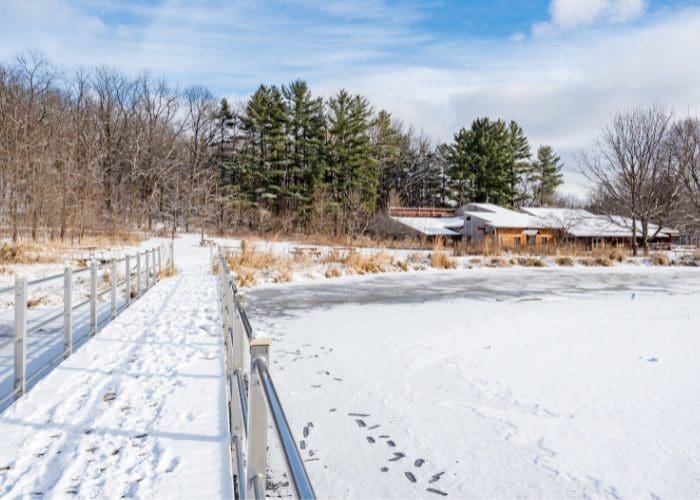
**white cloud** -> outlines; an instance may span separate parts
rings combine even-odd
[[[647,0],[551,0],[549,10],[551,18],[546,22],[534,23],[532,32],[537,36],[547,35],[560,31],[569,30],[579,26],[590,25],[597,22],[604,22],[623,23],[639,18],[645,11],[647,7]]]

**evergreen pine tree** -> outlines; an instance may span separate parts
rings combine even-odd
[[[531,164],[528,176],[528,180],[532,190],[532,201],[537,206],[545,206],[553,203],[556,190],[562,183],[562,177],[561,170],[563,165],[560,163],[561,159],[556,155],[551,147],[546,145],[538,147],[537,157]]]

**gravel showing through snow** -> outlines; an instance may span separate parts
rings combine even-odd
[[[26,396],[0,416],[0,497],[7,498],[36,496],[99,498],[136,497],[149,498],[230,498],[232,493],[222,345],[215,281],[209,269],[209,249],[197,247],[196,237],[176,239],[176,261],[179,272],[175,277],[163,280],[34,387]]]

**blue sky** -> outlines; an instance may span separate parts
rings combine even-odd
[[[700,0],[493,0],[489,1],[425,0],[402,2],[391,0],[277,0],[273,1],[229,0],[184,1],[180,0],[0,0],[0,60],[8,61],[24,50],[39,50],[60,66],[110,64],[132,74],[145,70],[183,86],[202,83],[216,94],[241,100],[260,83],[284,83],[296,78],[307,79],[315,92],[326,97],[342,87],[367,95],[377,108],[386,108],[397,118],[436,140],[448,140],[459,127],[468,126],[475,117],[484,115],[518,120],[535,145],[548,143],[561,152],[567,162],[568,190],[581,192],[574,173],[575,153],[588,145],[594,132],[617,110],[659,102],[682,113],[699,111],[700,107]]]

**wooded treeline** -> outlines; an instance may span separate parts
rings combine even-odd
[[[388,112],[374,109],[365,97],[342,90],[326,99],[313,95],[307,84],[299,80],[280,86],[261,86],[245,101],[232,106],[198,85],[180,90],[145,73],[132,78],[109,66],[61,72],[37,54],[28,54],[0,67],[0,227],[5,235],[75,239],[92,230],[117,232],[136,228],[191,231],[206,227],[220,232],[239,229],[355,235],[364,232],[373,215],[389,206],[453,206],[473,201],[511,206],[552,204],[561,181],[561,161],[550,146],[540,146],[534,153],[522,128],[516,122],[479,118],[457,132],[449,144],[437,144],[391,117]],[[700,123],[695,116],[677,120],[662,108],[621,113],[601,134],[581,163],[595,188],[591,202],[599,211],[625,215],[641,222],[643,234],[649,224],[681,223],[690,228],[700,225]]]
[[[132,78],[109,66],[61,72],[37,54],[28,54],[0,67],[0,214],[3,230],[16,240],[20,235],[80,238],[88,230],[169,229],[195,230],[204,225],[220,231],[241,228],[350,234],[362,233],[373,214],[393,203],[408,206],[444,206],[468,200],[504,203],[548,203],[560,181],[560,161],[549,147],[542,147],[533,159],[527,139],[518,124],[480,119],[456,134],[452,144],[433,144],[427,137],[393,119],[388,112],[374,109],[365,97],[342,90],[326,100],[312,94],[306,82],[296,81],[280,86],[260,86],[246,102],[233,106],[198,85],[180,90],[145,73]]]

